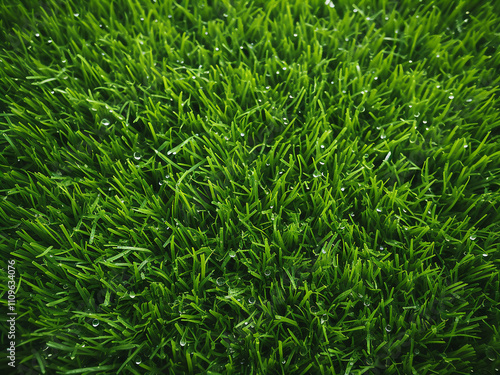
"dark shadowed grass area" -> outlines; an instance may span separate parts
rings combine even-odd
[[[500,1],[429,0],[229,1],[96,0],[0,1],[0,244],[2,321],[0,367],[19,374],[256,374],[499,374],[500,363],[500,94]],[[15,296],[15,372],[7,363],[9,300]]]

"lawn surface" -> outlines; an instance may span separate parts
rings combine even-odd
[[[471,374],[498,374],[500,365],[500,1],[416,0],[241,1],[84,0],[0,1],[0,246],[2,323],[0,368],[21,374]],[[8,296],[15,296],[15,370],[8,366]]]

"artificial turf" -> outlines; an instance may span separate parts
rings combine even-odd
[[[397,0],[248,1],[236,0],[194,1],[84,0],[1,1],[0,8],[0,247],[2,274],[1,368],[20,374],[465,374],[498,374],[500,365],[500,193],[500,52],[500,5],[498,1]],[[15,294],[15,369],[8,365],[8,297]],[[15,273],[6,272],[13,260]]]

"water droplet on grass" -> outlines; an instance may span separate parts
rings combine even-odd
[[[180,341],[180,345],[184,347],[186,344],[186,343],[185,339],[181,339]]]
[[[135,359],[135,363],[138,365],[142,363],[142,359],[140,357],[136,357]]]
[[[135,152],[134,155],[134,159],[139,160],[141,159],[141,155],[137,152]]]
[[[248,299],[248,303],[251,305],[255,304],[256,300],[254,297],[249,297]]]
[[[468,238],[473,241],[476,239],[476,236],[472,235]]]
[[[101,124],[105,126],[109,126],[110,125],[110,121],[107,119],[105,118],[101,120]]]
[[[233,258],[237,255],[236,254],[234,251],[230,251],[229,254],[230,257]]]
[[[95,327],[99,326],[99,321],[96,319],[95,318],[92,322],[92,326]]]
[[[492,347],[488,347],[485,352],[487,358],[491,361],[495,361],[497,357],[497,355],[495,351]]]
[[[265,276],[267,277],[271,275],[271,268],[269,267],[267,267],[264,272]]]
[[[385,329],[387,332],[391,332],[392,330],[392,326],[391,325],[387,325],[385,328]]]
[[[223,286],[225,283],[225,279],[223,277],[219,277],[218,279],[217,277],[216,284],[219,286]]]

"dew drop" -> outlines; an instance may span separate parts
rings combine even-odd
[[[392,330],[392,326],[391,325],[387,325],[385,328],[385,329],[387,332],[391,332]]]
[[[494,360],[498,357],[497,356],[494,349],[492,347],[488,347],[485,353],[487,357],[490,361],[496,361]]]
[[[233,258],[237,255],[236,254],[234,251],[230,251],[229,254],[230,257]]]
[[[183,337],[180,341],[180,345],[184,347],[186,344],[186,342],[184,338]]]
[[[99,326],[99,321],[96,319],[95,318],[92,322],[92,326],[95,327]]]
[[[321,324],[324,324],[328,322],[329,318],[327,314],[324,314],[322,315],[320,320]]]
[[[225,279],[222,277],[218,277],[220,278],[217,278],[216,282],[218,286],[223,286],[225,283]]]
[[[134,155],[134,159],[139,160],[141,159],[141,155],[137,152],[135,152]]]
[[[476,239],[476,236],[472,235],[468,238],[473,241]]]
[[[101,125],[108,126],[110,125],[110,121],[107,119],[105,118],[101,120]]]
[[[251,305],[255,304],[256,300],[254,297],[249,297],[248,299],[248,303]]]

